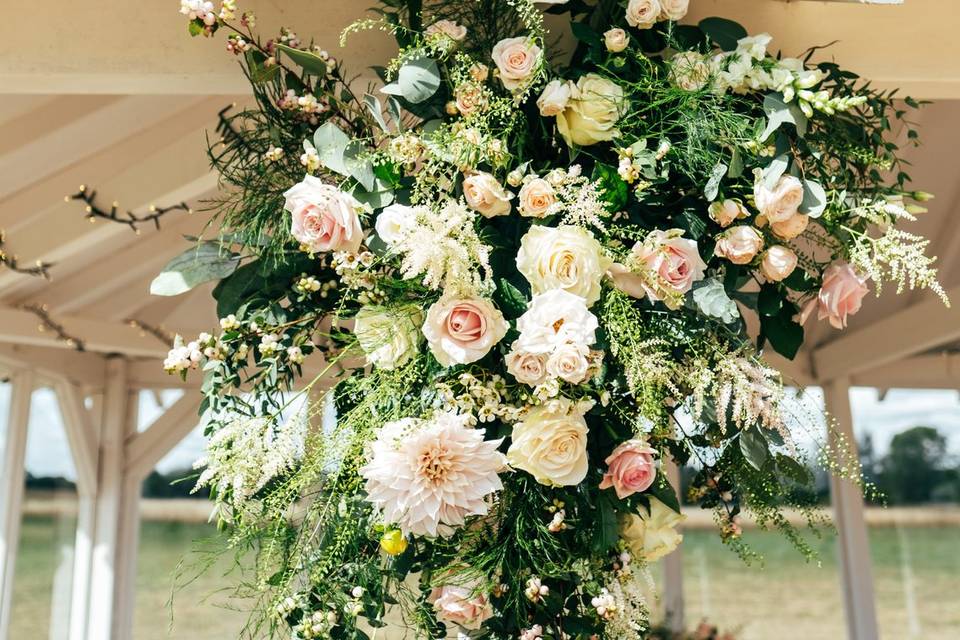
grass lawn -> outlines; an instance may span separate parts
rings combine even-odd
[[[817,541],[822,559],[820,566],[805,562],[778,534],[747,530],[746,537],[765,558],[764,567],[747,567],[710,531],[692,530],[685,532],[684,557],[687,616],[691,624],[703,617],[737,632],[738,640],[831,640],[846,637],[834,538]],[[901,532],[890,526],[871,531],[871,544],[882,633],[885,639],[955,640],[960,637],[960,533],[956,527],[910,527]],[[168,604],[177,567],[196,539],[208,538],[216,532],[205,524],[145,521],[141,529],[134,622],[134,640],[234,640],[245,619],[241,603],[220,590],[232,580],[222,576],[230,563],[225,560],[174,595],[172,615]],[[58,568],[69,555],[73,537],[72,520],[33,516],[25,518],[18,557],[11,639],[59,640],[67,612],[61,605],[51,606],[54,584],[64,595],[69,584],[68,572]],[[903,556],[903,539],[907,540],[908,563]],[[203,560],[195,555],[188,565]]]

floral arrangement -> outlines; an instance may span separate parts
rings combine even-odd
[[[256,35],[252,13],[239,14],[234,1],[181,0],[192,35],[223,33],[251,82],[256,108],[225,114],[209,154],[226,187],[213,206],[221,234],[173,262],[153,289],[168,295],[213,278],[221,331],[176,344],[164,366],[173,373],[201,370],[210,439],[198,486],[208,486],[235,548],[257,550],[249,588],[261,604],[250,628],[292,638],[369,638],[389,621],[417,637],[564,638],[647,638],[650,633],[651,564],[681,543],[678,488],[668,482],[667,463],[697,467],[685,499],[715,511],[721,537],[749,559],[736,518],[746,508],[760,524],[780,528],[806,554],[811,549],[781,514],[811,477],[795,444],[782,376],[762,358],[768,349],[792,359],[803,342],[804,322],[825,321],[842,330],[872,286],[926,287],[943,297],[924,240],[900,229],[930,196],[910,189],[893,139],[902,126],[915,143],[907,113],[918,104],[875,89],[834,64],[772,55],[770,35],[749,36],[738,24],[717,17],[682,25],[688,0],[553,0],[382,0],[374,16],[347,27],[345,41],[373,29],[393,34],[400,48],[364,96],[337,60],[287,29],[265,42]],[[550,46],[544,13],[568,17],[575,41],[571,51]],[[858,468],[841,449],[830,450],[832,470],[857,480]]]

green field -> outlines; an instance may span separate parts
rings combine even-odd
[[[747,538],[765,558],[765,567],[747,567],[710,532],[696,530],[687,532],[684,547],[684,576],[688,618],[692,624],[704,616],[728,629],[736,630],[739,640],[825,640],[845,637],[842,597],[833,538],[819,541],[822,565],[807,564],[778,534],[746,531]],[[871,549],[875,568],[879,618],[885,639],[955,640],[960,637],[960,533],[956,527],[915,527],[904,530],[910,561],[905,563],[899,532],[893,527],[872,530]],[[166,522],[144,522],[141,529],[134,622],[136,640],[229,640],[236,637],[246,615],[230,609],[240,606],[222,591],[230,582],[222,576],[229,564],[225,561],[174,595],[172,614],[168,604],[172,591],[173,573],[196,539],[209,537],[214,531],[207,525]],[[51,619],[58,639],[57,624],[66,618],[66,610],[51,606],[54,584],[67,585],[70,577],[56,571],[73,537],[73,522],[49,517],[25,518],[18,560],[11,638],[37,640],[51,638]]]

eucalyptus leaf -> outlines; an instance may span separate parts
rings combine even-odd
[[[763,170],[762,177],[764,186],[771,190],[775,188],[777,183],[787,170],[789,166],[789,156],[785,153],[773,159],[769,165]]]
[[[726,174],[728,169],[727,165],[719,162],[713,169],[704,190],[705,197],[708,201],[712,201],[716,199],[718,194],[721,181]]]
[[[808,120],[796,104],[788,104],[783,101],[781,94],[768,94],[764,99],[763,107],[769,123],[759,138],[764,141],[784,124],[793,124],[796,128],[798,134],[801,138],[807,133]]]
[[[364,95],[363,100],[365,105],[368,109],[378,125],[385,132],[389,132],[389,130],[383,114],[383,106],[379,99],[375,96],[369,93]]]
[[[697,308],[706,316],[718,319],[726,325],[736,321],[739,317],[739,310],[736,304],[727,294],[722,283],[718,279],[710,278],[704,284],[693,291],[692,298]]]
[[[403,132],[402,113],[402,109],[398,100],[393,96],[389,96],[387,100],[387,111],[393,119],[399,132]]]
[[[327,122],[317,129],[312,139],[323,166],[344,176],[349,175],[349,170],[344,159],[344,155],[351,138],[332,122]]]
[[[381,91],[390,95],[401,96],[411,103],[416,104],[422,103],[434,95],[441,83],[439,70],[435,61],[429,58],[420,58],[404,64],[400,69],[396,81],[383,87]]]
[[[804,195],[802,203],[799,210],[813,218],[817,218],[821,216],[825,209],[827,204],[827,196],[825,191],[819,183],[809,180],[804,180]]]
[[[732,51],[736,49],[738,40],[747,37],[748,33],[746,29],[740,24],[730,20],[718,17],[709,17],[700,21],[699,28],[714,42],[725,51]]]
[[[748,429],[741,432],[739,439],[740,448],[747,462],[757,470],[761,470],[769,456],[768,443],[757,426],[753,426]]]
[[[205,282],[225,278],[235,271],[240,261],[239,256],[231,252],[223,251],[217,242],[204,242],[172,259],[152,282],[150,288],[151,295],[174,296],[184,293]]]

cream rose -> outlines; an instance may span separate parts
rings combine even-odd
[[[306,175],[303,180],[286,191],[284,207],[292,216],[291,235],[312,252],[339,251],[357,252],[363,239],[363,232],[357,212],[363,207],[351,195],[323,182],[317,177]]]
[[[540,63],[542,55],[542,50],[527,37],[516,37],[501,40],[493,47],[492,58],[498,69],[500,78],[505,88],[512,92],[518,91],[531,81]]]
[[[707,266],[700,256],[696,241],[682,237],[682,230],[672,229],[667,231],[657,230],[650,232],[643,242],[635,244],[631,251],[630,266],[615,264],[608,270],[616,287],[633,297],[640,298],[648,296],[653,300],[663,301],[669,308],[678,308],[682,298],[692,287],[693,283],[702,279]]]
[[[604,33],[604,43],[607,50],[614,53],[618,53],[624,51],[629,45],[630,38],[626,31],[621,28],[612,28]]]
[[[571,97],[574,85],[569,81],[551,80],[545,87],[537,101],[537,104],[540,114],[545,117],[558,116],[567,106]]]
[[[771,231],[779,238],[786,240],[790,240],[802,234],[806,229],[809,223],[809,216],[799,213],[783,221],[770,224]]]
[[[443,19],[428,26],[424,31],[425,36],[432,37],[445,36],[456,42],[461,42],[467,37],[467,28],[451,20]]]
[[[466,298],[444,297],[432,305],[428,312],[422,331],[428,342],[431,351],[441,365],[446,366],[470,363],[480,359],[489,352],[491,348],[503,338],[509,328],[500,311],[487,300],[479,298]]]
[[[780,245],[774,245],[767,249],[762,255],[760,269],[765,278],[772,282],[780,282],[789,276],[795,269],[798,263],[798,258],[795,252],[787,247]]]
[[[711,71],[709,65],[703,56],[696,52],[688,51],[674,55],[670,60],[670,78],[674,85],[686,91],[700,91],[708,85],[711,77]]]
[[[623,89],[615,83],[597,74],[590,73],[580,77],[576,84],[575,89],[565,109],[557,115],[557,126],[559,132],[569,146],[588,146],[599,142],[612,140],[621,134],[616,127],[624,107],[624,98]]]
[[[421,341],[419,326],[423,320],[421,311],[413,308],[391,309],[364,307],[357,313],[355,320],[354,333],[367,358],[368,362],[380,368],[389,370],[405,364],[418,352],[418,346]]]
[[[517,268],[530,283],[535,295],[554,289],[562,289],[583,298],[589,307],[599,299],[602,279],[611,262],[604,254],[602,246],[589,231],[578,226],[564,225],[557,228],[535,225],[523,236],[516,260]]]
[[[455,98],[454,102],[459,112],[464,115],[469,115],[485,109],[487,104],[487,99],[482,87],[477,84],[470,82],[461,84],[457,87],[454,93]]]
[[[596,317],[588,309],[584,298],[562,289],[555,289],[534,296],[527,310],[517,321],[517,328],[521,335],[516,343],[519,348],[533,354],[549,354],[565,342],[590,346],[596,341],[596,331],[599,325]]]
[[[527,217],[543,218],[547,215],[551,206],[557,202],[555,189],[549,182],[541,178],[535,178],[525,183],[519,192],[518,207],[520,214]]]
[[[415,223],[416,213],[415,208],[400,204],[392,204],[383,209],[379,215],[374,226],[377,236],[387,244],[391,246],[398,242]]]
[[[689,5],[689,0],[659,0],[661,6],[661,10],[659,16],[659,20],[669,20],[676,21],[681,19],[687,14]]]
[[[718,237],[715,249],[715,255],[726,259],[735,264],[742,265],[750,263],[763,247],[763,238],[757,230],[747,225],[738,225],[729,229]]]
[[[709,207],[708,211],[710,218],[722,227],[727,227],[737,220],[749,217],[749,213],[743,205],[743,204],[736,200],[728,199],[726,200],[713,202]]]
[[[757,182],[754,188],[754,194],[756,206],[760,214],[764,216],[769,223],[776,223],[785,221],[796,215],[803,201],[804,191],[802,182],[794,176],[786,175],[780,177],[774,188],[770,189],[764,185],[762,180]]]
[[[646,562],[653,562],[669,554],[679,546],[684,536],[676,529],[687,517],[676,512],[656,498],[650,496],[649,501],[650,505],[649,510],[641,508],[640,515],[629,514],[620,518],[620,536],[624,540],[633,556]]]
[[[560,398],[532,408],[523,420],[513,427],[512,442],[507,453],[508,463],[515,468],[528,472],[541,484],[556,486],[572,486],[581,482],[588,472],[587,439],[588,428],[583,416],[586,409],[566,398]]]
[[[857,274],[849,264],[844,262],[840,262],[832,265],[825,270],[822,280],[821,288],[817,297],[809,302],[802,315],[801,322],[805,320],[815,307],[818,311],[818,320],[826,319],[835,329],[844,329],[847,325],[848,316],[855,314],[860,310],[863,299],[869,290],[865,283],[867,278]]]
[[[546,365],[547,373],[554,378],[559,378],[571,384],[579,384],[585,381],[588,376],[590,364],[589,358],[590,350],[587,346],[580,344],[567,343],[558,346],[548,359]]]
[[[605,460],[608,467],[599,486],[599,489],[614,488],[618,498],[623,499],[633,494],[645,491],[653,484],[657,471],[654,456],[658,453],[643,440],[629,440],[617,446]]]
[[[464,197],[468,205],[486,218],[509,214],[511,208],[510,200],[514,197],[491,174],[480,172],[465,178],[463,182]]]
[[[545,354],[532,354],[521,349],[515,342],[511,351],[506,357],[507,370],[518,382],[532,386],[543,384],[547,379],[546,358]]]
[[[630,26],[640,29],[648,29],[654,26],[658,20],[662,10],[661,2],[658,0],[630,0],[627,7],[625,16],[627,21]]]
[[[471,586],[445,585],[432,589],[428,602],[432,603],[438,619],[452,623],[469,630],[478,630],[486,620],[494,615],[494,611],[487,595],[482,593],[475,593],[476,589]]]

